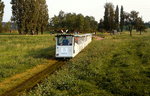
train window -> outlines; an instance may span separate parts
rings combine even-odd
[[[77,43],[78,45],[79,37],[75,37],[75,43]]]
[[[57,43],[58,45],[63,46],[72,45],[72,36],[60,36],[58,37],[57,38]]]
[[[83,42],[82,37],[78,37],[78,44],[82,44]]]

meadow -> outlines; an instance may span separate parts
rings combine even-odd
[[[24,92],[21,96],[149,96],[150,94],[150,59],[150,36],[149,32],[142,35],[137,35],[137,34],[132,37],[125,33],[120,35],[105,37],[105,39],[103,40],[95,40],[78,55],[74,58],[68,61],[66,65],[63,66],[61,70],[59,70],[52,75],[47,78],[43,82],[39,84],[33,89],[28,92]]]
[[[54,39],[53,41],[54,36],[45,35],[43,36],[31,36],[25,35],[27,36],[22,36],[14,34],[15,35],[6,34],[6,33],[0,35],[0,93],[1,93],[7,90],[12,87],[13,87],[32,76],[32,75],[37,73],[38,71],[42,70],[48,66],[52,63],[56,63],[55,62],[53,59],[52,61],[50,60],[54,58],[54,47],[55,49],[54,43]]]

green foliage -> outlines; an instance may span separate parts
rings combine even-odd
[[[96,22],[94,17],[90,16],[92,17],[86,16],[85,17],[81,14],[69,13],[65,13],[62,11],[60,11],[58,16],[55,16],[51,19],[50,24],[51,29],[55,30],[68,29],[71,31],[76,31],[89,33],[87,32],[93,32],[97,30],[97,22]]]
[[[37,23],[38,21],[36,31],[38,35],[38,31],[42,31],[41,32],[42,35],[43,33],[46,28],[48,24],[49,17],[48,12],[48,6],[46,4],[46,0],[37,0],[37,2],[39,13],[38,19]],[[37,14],[36,13],[36,15],[37,15]]]
[[[16,22],[18,27],[19,34],[30,34],[35,35],[33,34],[38,34],[38,33],[40,30],[42,35],[43,33],[43,32],[47,26],[48,24],[48,20],[49,18],[48,13],[48,9],[46,3],[46,1],[44,0],[11,0],[12,8],[12,12],[13,16],[12,17],[12,21]]]
[[[124,13],[125,20],[125,24],[130,32],[130,36],[132,36],[132,30],[135,29],[137,30],[135,31],[140,31],[140,34],[141,36],[141,32],[144,31],[145,31],[146,27],[144,24],[144,22],[141,17],[137,16],[139,15],[139,12],[135,11],[131,11],[130,13],[126,13],[128,12]]]
[[[120,17],[120,28],[121,32],[123,32],[124,20],[125,19],[124,15],[124,11],[123,6],[121,6]]]
[[[118,4],[115,11],[115,18],[114,16],[115,20],[115,30],[119,31],[119,9]]]
[[[4,11],[4,6],[5,8],[4,2],[0,0],[0,34],[2,31],[2,23]]]
[[[115,23],[114,20],[115,22],[114,18],[115,20],[114,6],[112,3],[106,3],[104,7],[105,8],[104,19],[104,26],[105,30],[110,31],[112,31],[113,30],[115,26],[114,27]],[[117,14],[116,13],[116,15],[117,15]]]
[[[101,19],[98,25],[98,30],[99,32],[103,32],[104,30],[104,23],[103,19]]]
[[[126,35],[122,35],[118,36],[113,36],[112,38],[103,40],[104,41],[94,41],[85,49],[78,55],[74,58],[68,61],[66,65],[60,70],[54,74],[48,77],[43,83],[38,85],[34,90],[32,90],[28,93],[24,93],[23,96],[75,96],[73,95],[80,96],[149,96],[150,92],[150,83],[149,85],[150,79],[150,47],[149,49],[150,43],[150,35],[148,36],[139,37],[139,36],[131,38]]]
[[[8,32],[12,31],[11,30],[11,22],[7,22],[2,28],[3,33]]]
[[[6,78],[22,72],[26,71],[26,70],[35,66],[39,64],[44,64],[46,60],[51,58],[54,57],[54,46],[53,37],[47,36],[24,36],[10,35],[12,36],[6,35],[8,36],[4,35],[6,36],[0,36],[0,81],[4,80]]]
[[[144,32],[146,28],[146,26],[144,24],[144,20],[143,22],[142,18],[138,17],[136,20],[136,26],[135,24],[136,31],[139,31],[141,36],[143,30]]]
[[[141,17],[137,16],[139,15],[139,12],[135,11],[134,10],[129,13],[124,11],[123,6],[121,6],[120,17],[120,23],[119,20],[119,8],[117,4],[116,9],[114,13],[114,5],[111,3],[106,3],[104,7],[105,9],[104,16],[104,20],[101,19],[99,25],[98,24],[98,29],[99,31],[104,30],[111,32],[115,32],[112,30],[115,30],[123,32],[124,27],[130,32],[130,36],[132,36],[132,30],[135,29],[138,31],[140,31],[140,35],[142,31],[145,31],[146,27],[146,26],[147,25],[148,27],[148,23],[146,23],[146,25],[145,25],[144,26],[144,22]]]
[[[108,16],[109,12],[108,14],[108,9],[109,8],[105,7],[104,20],[104,28],[105,30],[109,30],[109,25],[108,27],[109,23],[109,17]]]

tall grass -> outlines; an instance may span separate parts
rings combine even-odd
[[[22,72],[23,72],[28,69],[40,64],[44,63],[54,55],[54,46],[53,37],[51,36],[27,36],[7,35],[2,35],[4,36],[0,36],[0,81],[2,81],[6,78]]]
[[[150,35],[140,36],[129,37],[128,35],[122,35],[120,36],[114,36],[111,38],[106,39],[101,41],[94,41],[85,49],[77,56],[71,60],[60,70],[51,76],[48,77],[42,84],[38,84],[38,86],[28,92],[24,92],[23,96],[149,96],[150,92],[150,39]]]

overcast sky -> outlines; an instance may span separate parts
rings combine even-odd
[[[129,11],[135,10],[140,12],[139,16],[141,16],[142,17],[144,21],[150,21],[150,0],[45,0],[47,1],[47,3],[49,11],[49,16],[52,17],[55,15],[58,15],[59,11],[61,10],[68,13],[68,12],[81,13],[84,15],[93,16],[98,21],[101,19],[99,18],[103,18],[104,12],[104,5],[106,2],[111,2],[115,5],[113,6],[119,5],[119,6],[123,5],[124,7],[124,11],[131,12]],[[11,8],[10,1],[12,0],[2,0],[5,4],[5,10],[4,17],[3,21],[9,21],[11,16]]]

